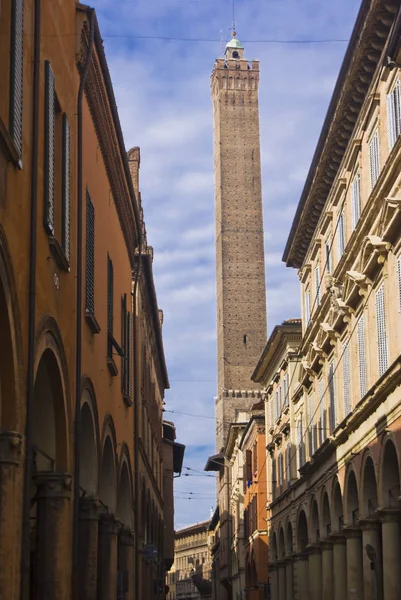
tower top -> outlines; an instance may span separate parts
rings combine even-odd
[[[234,30],[233,32],[233,36],[231,40],[226,44],[226,52],[227,50],[228,49],[244,49],[244,47],[236,36],[236,32]]]

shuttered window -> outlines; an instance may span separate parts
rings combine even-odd
[[[332,274],[332,259],[331,244],[331,240],[327,240],[325,244],[325,250],[326,264],[325,262],[327,272]]]
[[[359,368],[360,390],[360,394],[361,398],[365,396],[367,391],[367,372],[366,357],[365,336],[364,315],[362,314],[359,319],[357,327],[358,341],[358,352]]]
[[[279,483],[279,487],[280,493],[282,492],[283,488],[283,457],[281,452],[278,456],[278,465]]]
[[[287,380],[286,376],[284,376],[282,384],[283,392],[283,406],[285,409],[288,404],[288,399],[287,384]]]
[[[132,390],[133,378],[133,368],[132,361],[133,357],[132,336],[132,317],[130,312],[128,312],[127,322],[128,332],[128,343],[127,341],[128,349],[127,347],[128,353],[128,396],[132,401],[132,396],[133,388]]]
[[[398,259],[397,264],[398,280],[398,284],[399,302],[399,312],[401,312],[401,255]]]
[[[55,79],[49,62],[45,61],[45,142],[44,165],[44,197],[45,203],[44,224],[49,234],[54,235],[54,211],[55,189],[55,138],[56,116]]]
[[[308,325],[310,320],[311,314],[311,296],[310,291],[308,288],[305,292],[305,322],[307,327]]]
[[[273,427],[274,419],[274,399],[272,394],[270,397],[270,412],[271,424],[270,422],[271,427]]]
[[[321,266],[317,265],[314,270],[315,277],[315,281],[316,301],[317,307],[320,303],[321,298],[320,289],[320,267]]]
[[[319,423],[320,439],[320,444],[324,443],[326,436],[326,413],[324,399],[324,381],[321,377],[318,384],[319,397],[320,415]]]
[[[339,259],[341,258],[344,252],[346,243],[345,217],[344,212],[342,212],[339,217],[338,224],[338,247]]]
[[[86,313],[93,316],[95,313],[95,211],[89,194],[87,191],[86,198],[86,270],[85,293],[85,307]]]
[[[384,299],[384,285],[382,284],[376,293],[376,309],[377,331],[378,348],[379,370],[379,375],[382,376],[388,367],[388,353],[387,342],[386,321]]]
[[[328,383],[329,387],[330,409],[330,433],[334,430],[337,424],[336,404],[335,397],[334,361],[331,361],[329,368],[329,374]]]
[[[291,483],[291,443],[287,443],[286,454],[286,476],[289,486]]]
[[[272,494],[273,500],[276,498],[277,494],[276,488],[277,484],[276,465],[276,460],[274,454],[272,457]]]
[[[379,143],[379,134],[377,129],[372,137],[369,148],[370,170],[371,189],[373,189],[379,177],[380,173]]]
[[[351,192],[352,200],[352,227],[354,230],[360,218],[361,210],[361,206],[360,183],[360,173],[358,172],[354,179],[352,183],[352,194]]]
[[[309,450],[311,457],[315,453],[316,449],[315,438],[314,415],[314,402],[313,393],[310,393],[308,397],[308,411],[309,413],[308,417],[309,423]]]
[[[303,430],[302,417],[298,420],[297,427],[297,434],[298,456],[298,468],[302,467],[304,463],[303,439]]]
[[[22,158],[22,141],[23,119],[23,30],[24,8],[24,0],[13,0],[12,5],[12,27],[11,31],[10,66],[10,133],[18,153]]]
[[[389,150],[391,151],[400,133],[401,129],[401,116],[400,93],[400,82],[398,79],[392,92],[387,95],[387,116],[388,134]]]
[[[350,363],[349,344],[347,340],[343,345],[342,351],[343,373],[343,383],[344,405],[344,413],[346,417],[351,411],[350,385]]]
[[[63,149],[62,147],[62,247],[68,262],[70,261],[70,196],[71,188],[70,179],[71,175],[70,156],[70,128],[67,117],[63,113],[62,127],[63,125],[62,140]]]
[[[108,358],[112,359],[113,337],[113,332],[114,310],[114,274],[113,263],[108,255],[107,262],[107,316],[108,338]]]

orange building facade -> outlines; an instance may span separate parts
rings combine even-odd
[[[10,599],[131,598],[151,599],[164,598],[164,521],[171,523],[172,499],[163,496],[172,492],[164,473],[162,411],[164,391],[169,386],[163,350],[161,313],[158,308],[152,273],[152,250],[148,247],[138,187],[138,148],[126,153],[102,41],[94,11],[73,1],[49,4],[38,0],[5,0],[0,9],[0,41],[3,60],[0,65],[0,575],[0,597]],[[176,460],[173,468],[180,469],[180,460]],[[58,35],[61,30],[76,35]]]

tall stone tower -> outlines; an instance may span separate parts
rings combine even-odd
[[[216,244],[218,392],[216,403],[216,444],[218,452],[224,444],[229,423],[235,420],[235,414],[238,409],[244,410],[256,402],[259,396],[258,387],[250,378],[266,342],[267,333],[261,177],[258,96],[259,61],[248,62],[244,57],[244,48],[233,32],[233,38],[226,46],[225,57],[216,60],[211,79],[211,84],[214,115],[214,153]]]

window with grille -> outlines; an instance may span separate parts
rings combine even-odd
[[[287,445],[286,450],[286,476],[289,486],[291,483],[291,444],[290,441]]]
[[[95,313],[95,211],[89,194],[87,191],[86,198],[86,267],[85,296],[85,310],[87,314],[94,315]]]
[[[316,303],[316,305],[319,306],[321,298],[320,289],[320,266],[318,265],[317,264],[314,270],[315,278]]]
[[[345,218],[344,211],[342,211],[339,217],[338,224],[338,247],[339,259],[341,258],[344,252],[346,243],[346,239]]]
[[[350,361],[349,344],[348,339],[343,345],[342,352],[343,374],[343,383],[344,405],[344,413],[346,417],[351,411],[350,383]]]
[[[123,350],[114,338],[114,270],[113,263],[108,254],[107,259],[107,364],[110,371],[113,376],[115,376],[119,373],[113,357],[113,349],[122,358],[124,354]]]
[[[310,456],[313,456],[316,450],[315,436],[314,417],[314,410],[313,393],[311,392],[308,397],[308,419],[309,425],[308,423],[309,435],[309,448]]]
[[[279,486],[280,494],[283,490],[283,457],[281,452],[278,456],[278,462],[279,482]]]
[[[398,79],[391,93],[387,95],[387,116],[388,134],[389,150],[391,151],[400,133],[401,129],[401,117],[400,94],[400,82]]]
[[[310,320],[311,314],[311,296],[310,289],[305,290],[305,321],[307,327],[308,325]]]
[[[379,133],[377,129],[372,137],[369,147],[370,173],[371,189],[373,189],[379,177],[380,173],[379,143]]]
[[[287,381],[286,374],[283,378],[282,384],[283,394],[283,407],[286,408],[288,404],[288,396],[287,385]]]
[[[330,404],[330,431],[332,432],[335,428],[337,424],[336,404],[335,395],[335,377],[334,379],[335,372],[334,365],[334,361],[331,361],[329,368],[329,374],[328,381]]]
[[[45,61],[45,68],[45,149],[44,172],[45,215],[44,213],[45,226],[49,234],[54,235],[54,207],[55,185],[55,146],[56,124],[56,111],[55,80],[54,75],[49,61]]]
[[[10,133],[20,158],[22,158],[22,141],[23,119],[23,30],[24,8],[24,0],[13,0],[12,5],[11,46],[10,49],[10,113],[9,117],[10,125]]]
[[[321,378],[318,383],[319,399],[320,416],[319,421],[319,430],[320,444],[323,444],[326,438],[326,414],[324,398],[324,393],[325,391],[323,378]]]
[[[359,319],[357,325],[358,347],[359,376],[360,384],[360,394],[361,398],[365,396],[367,391],[367,372],[366,355],[365,338],[364,315],[362,314]]]
[[[131,314],[127,309],[127,296],[125,293],[122,299],[121,313],[122,329],[121,335],[122,345],[121,368],[121,380],[123,397],[128,404],[131,404],[132,400],[132,335]]]
[[[351,198],[352,196],[352,227],[354,230],[360,218],[361,210],[361,205],[360,182],[360,173],[358,172],[355,177],[352,183]]]
[[[384,374],[388,367],[388,352],[387,343],[386,320],[385,314],[384,293],[384,285],[382,284],[376,293],[376,310],[377,332],[378,349],[379,371],[380,376]]]

